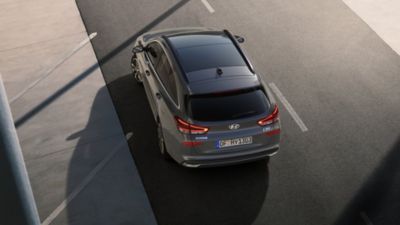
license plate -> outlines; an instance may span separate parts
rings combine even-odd
[[[236,146],[250,144],[252,143],[252,138],[251,136],[249,137],[237,138],[233,139],[223,140],[219,140],[218,144],[218,148],[222,148]]]

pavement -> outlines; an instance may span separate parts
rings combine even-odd
[[[350,9],[351,9],[368,25],[396,52],[400,55],[400,14],[397,12],[400,8],[400,2],[395,0],[382,0],[378,1],[368,0],[357,1],[353,0],[343,0]]]
[[[149,1],[97,0],[40,0],[32,2],[19,0],[0,0],[0,68],[10,100],[40,77],[49,76],[11,104],[33,190],[37,203],[42,224],[148,224],[171,225],[304,225],[400,225],[400,88],[400,60],[395,41],[400,39],[396,31],[397,2],[382,0],[385,4],[365,0],[365,6],[350,0],[310,0],[298,1],[250,0],[246,1],[188,0]],[[257,71],[278,94],[282,126],[282,140],[280,153],[270,159],[242,165],[207,169],[188,169],[162,159],[157,146],[156,127],[143,88],[135,84],[129,66],[133,41],[144,32],[157,29],[185,26],[202,26],[228,29],[246,39],[243,47]],[[82,44],[94,31],[98,34],[90,43]]]
[[[400,59],[393,46],[380,36],[374,27],[365,22],[368,18],[361,18],[341,0],[320,1],[316,0],[294,1],[253,0],[245,1],[233,0],[228,2],[213,0],[204,1],[176,0],[152,1],[138,0],[134,2],[100,0],[94,1],[76,0],[88,33],[99,32],[99,37],[92,40],[93,47],[122,126],[125,133],[132,132],[139,137],[128,142],[158,224],[163,225],[265,224],[278,225],[304,224],[311,225],[330,224],[335,225],[400,224],[398,213],[400,209],[400,112]],[[231,167],[200,170],[189,170],[172,163],[164,162],[160,155],[156,142],[156,128],[143,89],[135,84],[129,68],[132,45],[137,36],[149,30],[185,26],[200,26],[226,28],[247,39],[243,45],[257,71],[271,86],[276,86],[307,128],[304,133],[285,104],[281,104],[282,140],[280,153],[269,160]]]
[[[101,72],[86,30],[75,2],[71,0],[42,0],[34,1],[12,0],[0,0],[0,69],[9,99],[34,195],[42,224],[145,224],[152,225],[156,222],[140,177],[126,141],[137,138],[135,134],[123,132]],[[35,86],[31,86],[36,80],[42,80]]]

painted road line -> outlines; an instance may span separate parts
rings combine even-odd
[[[272,90],[284,106],[297,124],[300,128],[302,132],[305,132],[309,130],[291,105],[283,95],[282,93],[274,83],[269,83],[269,87],[270,86]]]
[[[208,10],[210,13],[214,13],[215,11],[208,1],[206,0],[202,0],[202,2]]]
[[[33,82],[20,92],[12,98],[11,98],[9,102],[11,104],[17,100],[43,80],[51,75],[53,71],[57,68],[73,55],[86,45],[92,39],[97,36],[97,32],[91,34],[81,42],[73,49],[63,56],[64,57],[55,64],[46,70],[43,75]]]
[[[371,221],[365,212],[360,212],[360,215],[362,219],[363,219],[366,224],[367,225],[373,225],[372,221]]]
[[[125,136],[128,141],[133,135],[133,134],[134,133],[130,132],[125,135]]]
[[[59,206],[43,221],[41,225],[47,225],[51,224],[54,220],[68,205],[93,179],[99,171],[101,171],[123,146],[126,145],[126,141],[124,140],[115,148],[94,168],[93,169],[73,191],[69,194],[65,200],[63,200]],[[133,135],[132,133],[128,133],[126,136],[126,140],[129,140]]]

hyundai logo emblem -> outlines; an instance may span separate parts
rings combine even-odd
[[[238,124],[232,124],[228,126],[230,128],[228,129],[235,130],[237,129],[240,128],[240,125]]]

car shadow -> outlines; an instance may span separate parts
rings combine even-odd
[[[135,83],[133,76],[128,74],[108,84],[109,90],[123,129],[125,133],[133,132],[133,137],[129,142],[130,150],[135,161],[157,220],[160,225],[198,225],[233,224],[248,225],[252,224],[257,216],[265,200],[269,184],[268,163],[266,159],[257,162],[234,166],[205,169],[191,169],[183,167],[174,162],[167,162],[162,158],[158,149],[156,127],[143,87]]]
[[[353,198],[339,217],[334,224],[337,225],[356,225],[375,224],[396,225],[400,224],[400,142],[400,137],[392,148],[372,174]]]

